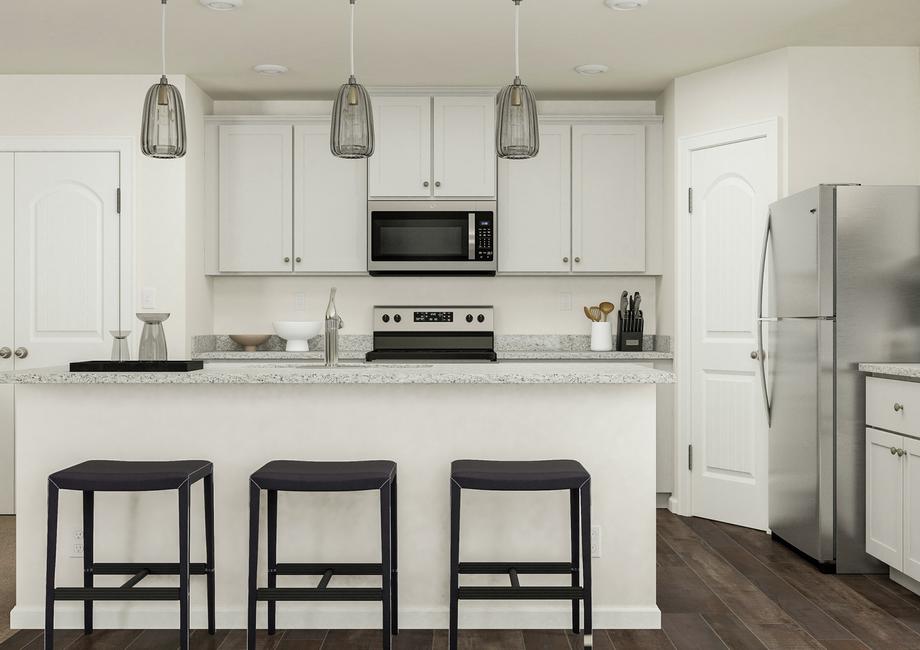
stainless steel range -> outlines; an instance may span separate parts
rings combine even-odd
[[[388,360],[497,361],[494,349],[494,308],[489,306],[375,306],[374,314],[373,350],[366,354],[367,361]]]

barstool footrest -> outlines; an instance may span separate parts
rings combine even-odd
[[[97,576],[104,575],[135,575],[144,570],[148,571],[150,575],[179,575],[179,563],[93,563],[92,568],[93,574]],[[190,575],[206,575],[208,571],[206,563],[190,563]]]
[[[147,588],[137,587],[94,587],[88,588],[66,587],[54,588],[54,601],[178,601],[180,597],[180,588],[162,587],[151,587]]]
[[[468,575],[477,574],[485,575],[496,574],[506,574],[513,570],[519,575],[544,575],[571,574],[575,568],[573,564],[564,562],[520,562],[516,563],[500,562],[459,562],[459,573]]]
[[[382,565],[378,563],[340,563],[336,564],[324,563],[278,563],[274,572],[278,575],[322,575],[330,570],[337,576],[359,576],[382,575]]]
[[[295,601],[299,602],[306,601],[334,601],[338,602],[359,601],[383,601],[383,588],[326,588],[260,588],[256,590],[256,601]]]
[[[458,598],[464,600],[581,600],[585,597],[582,587],[550,586],[467,586],[458,588]]]

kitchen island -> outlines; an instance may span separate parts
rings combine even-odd
[[[449,464],[459,458],[514,459],[574,458],[592,473],[592,523],[601,530],[599,557],[594,559],[595,628],[655,628],[661,625],[655,590],[655,432],[656,384],[673,382],[672,373],[624,363],[503,362],[492,364],[348,364],[332,369],[308,363],[281,366],[211,367],[192,373],[71,373],[59,368],[0,375],[0,381],[16,384],[17,591],[12,628],[42,627],[47,475],[88,458],[143,459],[205,458],[215,463],[217,625],[226,628],[244,628],[247,560],[248,475],[266,461],[282,458],[324,460],[393,459],[399,466],[400,622],[405,628],[444,628],[447,622],[448,582]],[[517,561],[564,561],[569,555],[567,493],[497,493],[468,491],[464,496],[461,552],[464,560]],[[287,562],[376,561],[380,554],[377,494],[280,494],[279,560]],[[96,561],[176,561],[178,528],[174,493],[98,494],[96,501]],[[464,602],[460,617],[461,627],[568,628],[571,614],[568,602]],[[283,628],[355,628],[379,626],[379,605],[364,603],[278,603],[278,625]],[[178,608],[175,603],[99,602],[95,606],[97,628],[175,628]],[[80,494],[61,492],[57,585],[81,585],[82,560],[77,559],[81,516]],[[198,485],[193,493],[192,562],[203,558],[203,526]],[[81,627],[83,617],[78,603],[57,604],[59,627]],[[192,578],[192,625],[204,626],[204,583]],[[557,584],[553,577],[528,576],[525,584]],[[143,586],[170,585],[175,579],[149,577]],[[283,578],[278,586],[313,584],[300,578]],[[335,578],[338,585],[361,584],[361,578]],[[118,584],[119,579],[99,578],[98,585]]]

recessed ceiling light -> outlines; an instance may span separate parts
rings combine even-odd
[[[605,0],[605,5],[609,8],[614,10],[625,11],[639,9],[647,4],[648,0]]]
[[[589,76],[599,75],[608,72],[609,68],[607,65],[601,64],[585,64],[575,67],[574,70],[579,74]]]
[[[199,0],[200,4],[210,9],[217,11],[230,11],[239,7],[243,4],[243,0]]]
[[[253,70],[257,73],[262,75],[273,76],[285,74],[289,70],[286,66],[274,64],[260,64],[253,67]]]

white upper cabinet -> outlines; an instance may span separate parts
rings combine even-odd
[[[292,149],[293,129],[291,125],[257,124],[224,124],[219,127],[219,271],[224,272],[283,272],[292,270],[293,160]]]
[[[431,98],[427,96],[376,96],[372,98],[375,133],[375,150],[369,161],[368,169],[370,197],[429,197],[432,191],[431,172]]]
[[[645,249],[645,126],[598,124],[572,127],[572,237],[573,271],[577,273],[607,273],[644,272],[646,268]]]
[[[366,162],[362,160],[339,159],[332,155],[329,144],[329,126],[324,122],[294,126],[294,272],[321,273],[353,273],[366,271],[367,211]]]
[[[491,197],[495,195],[496,173],[495,131],[495,99],[491,96],[476,96],[464,97],[445,96],[434,98],[433,176],[434,180],[433,195],[437,197]]]
[[[500,272],[515,273],[567,273],[571,267],[571,126],[547,124],[540,127],[540,152],[537,157],[525,160],[500,160],[499,165],[499,178],[498,267]]]

